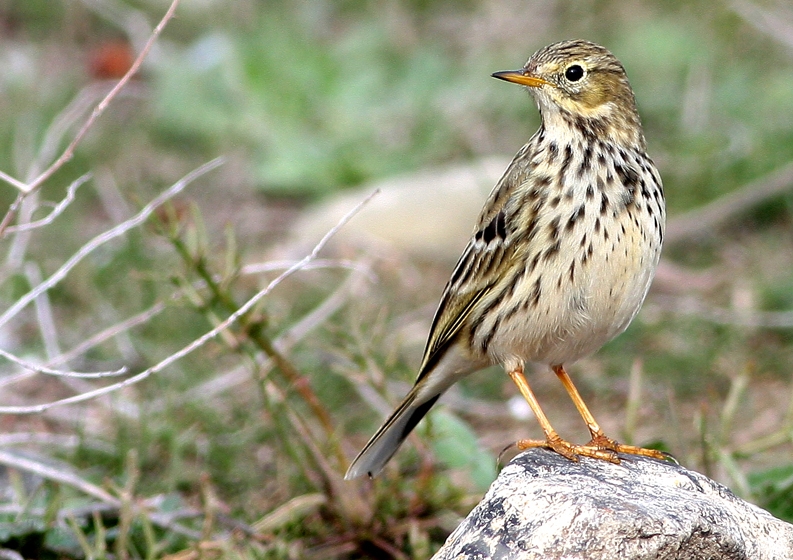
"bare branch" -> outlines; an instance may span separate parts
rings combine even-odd
[[[370,281],[374,282],[378,281],[375,275],[370,267],[361,263],[362,262],[347,259],[317,259],[304,267],[304,270],[335,268],[344,268],[364,273]],[[269,261],[261,263],[253,263],[242,266],[240,273],[243,275],[250,275],[286,269],[294,265],[296,261]]]
[[[137,383],[162,370],[199,348],[228,328],[262,299],[269,294],[284,280],[304,268],[306,264],[314,260],[330,239],[334,235],[367,203],[380,191],[376,190],[357,205],[349,212],[330,230],[323,237],[309,254],[282,273],[240,307],[226,319],[209,331],[180,350],[172,354],[154,366],[143,371],[121,382],[62,399],[37,405],[21,406],[6,406],[0,407],[0,414],[30,414],[43,412],[55,406],[78,403],[112,392]],[[0,320],[0,325],[3,324],[4,315]]]
[[[36,373],[44,373],[49,375],[58,376],[82,378],[99,378],[117,376],[127,373],[127,368],[123,367],[117,370],[100,372],[80,372],[56,370],[43,365],[36,364],[25,360],[14,355],[4,350],[0,349],[0,356],[29,370]]]
[[[52,366],[65,363],[123,332],[148,321],[166,309],[166,302],[157,302],[149,308],[103,330],[88,338],[67,352],[47,361],[47,365]],[[350,282],[358,282],[352,276],[347,282],[302,320],[282,334],[274,343],[279,350],[288,349],[293,341],[299,340],[314,326],[336,311],[350,293]],[[304,270],[319,268],[346,268],[363,275],[370,281],[375,282],[376,278],[369,265],[353,261],[341,260],[318,259],[304,266]],[[257,263],[243,266],[241,271],[242,275],[251,275],[269,271],[286,269],[294,265],[296,261],[280,261],[273,263]],[[127,369],[123,368],[114,372],[102,372],[94,374],[79,374],[80,377],[103,377],[125,373]],[[181,289],[171,294],[170,299],[175,300],[182,296]],[[49,373],[40,366],[36,366],[41,372]],[[0,385],[5,385],[5,379],[0,381]],[[14,381],[22,380],[22,376]],[[288,340],[291,344],[284,344]],[[31,374],[25,374],[25,378]]]
[[[156,197],[137,214],[128,220],[97,236],[84,245],[51,276],[19,299],[4,313],[0,317],[0,327],[2,327],[40,294],[58,284],[80,261],[97,248],[113,239],[122,236],[128,231],[144,223],[154,211],[159,206],[182,191],[189,183],[222,164],[223,158],[217,158],[194,170],[178,181],[168,189]]]
[[[665,236],[665,243],[672,243],[705,235],[712,232],[718,227],[736,215],[790,189],[793,185],[793,162],[788,164],[748,184],[701,207],[684,213],[669,220]]]
[[[25,176],[27,181],[31,181],[39,175],[44,167],[56,157],[58,148],[63,142],[64,138],[75,125],[100,101],[107,96],[109,91],[117,84],[113,81],[101,81],[88,84],[80,90],[67,106],[63,108],[53,120],[45,132],[42,143],[29,166]],[[18,188],[23,196],[29,193],[29,187],[27,183],[18,180],[5,173],[0,172],[0,179],[5,180]],[[130,86],[127,87],[126,94],[130,93]]]
[[[48,168],[29,183],[25,184],[11,177],[3,172],[0,177],[19,189],[19,195],[0,222],[0,235],[1,237],[16,215],[17,211],[27,196],[32,193],[67,162],[71,159],[77,146],[109,104],[118,94],[138,70],[152,46],[169,20],[173,17],[179,0],[173,0],[166,14],[154,30],[138,56],[128,71],[99,103],[62,154]],[[80,96],[69,106],[70,110],[63,113],[50,129],[28,175],[34,175],[38,172],[38,168],[41,163],[50,157],[50,152],[54,152],[65,130],[73,109],[79,109],[79,102],[85,96]],[[24,235],[10,252],[9,258],[14,262],[12,255],[21,255],[28,240]],[[85,89],[83,93],[92,91],[93,86]]]
[[[21,192],[25,192],[28,187],[25,183],[9,175],[2,171],[0,171],[0,178],[13,186]]]
[[[5,229],[5,233],[14,233],[32,230],[38,228],[51,224],[57,217],[61,215],[66,208],[74,201],[77,189],[91,178],[91,174],[87,173],[77,179],[69,185],[65,198],[55,205],[46,217],[36,221],[14,226],[10,226]]]
[[[38,201],[40,196],[38,190],[28,194],[19,194],[17,198],[9,208],[2,222],[3,225],[10,225],[11,221],[16,219],[21,223],[27,223],[32,220],[32,216],[34,211],[39,205]],[[27,249],[29,245],[32,234],[30,231],[23,231],[15,235],[6,255],[6,263],[1,272],[4,277],[18,272],[24,262]],[[0,225],[0,237],[4,237],[4,231]]]
[[[113,82],[104,81],[90,83],[81,89],[65,108],[59,112],[48,127],[38,151],[30,165],[25,177],[25,181],[32,181],[58,154],[58,149],[71,129],[83,119],[96,103],[106,96],[108,91],[112,88]]]
[[[165,310],[167,305],[163,302],[158,302],[150,307],[89,337],[69,351],[47,360],[46,365],[51,366],[66,363],[104,342],[138,325],[145,323]],[[275,341],[277,348],[290,347],[283,344],[285,337],[291,341],[300,339],[307,331],[307,325],[315,325],[337,309],[350,290],[345,284],[314,311],[285,333]],[[20,365],[30,371],[5,377],[0,382],[0,386],[9,385],[27,378],[38,373],[44,373],[66,377],[95,378],[115,376],[127,373],[127,368],[104,372],[81,373],[56,370],[18,358],[0,349],[0,355]],[[369,265],[353,261],[341,260],[318,259],[302,268],[306,270],[324,268],[346,268],[363,275],[372,282],[377,281]],[[279,261],[271,263],[259,263],[242,266],[241,275],[258,274],[269,271],[286,269],[294,265],[296,261]],[[173,300],[178,299],[182,294],[180,289],[169,297]]]
[[[370,270],[366,264],[352,268],[352,273],[341,285],[320,304],[296,323],[281,334],[273,341],[273,345],[280,353],[285,354],[298,342],[310,332],[334,313],[349,299],[350,295],[360,293],[360,283],[363,278],[368,278]],[[207,399],[244,382],[250,379],[250,371],[245,365],[234,368],[182,393],[176,398],[176,402],[181,403],[190,402],[199,399]],[[265,377],[274,364],[262,353],[261,363],[257,367],[261,368],[261,375]],[[147,410],[155,411],[162,410],[166,405],[166,399],[161,399],[152,403],[147,403]],[[170,397],[167,402],[174,403],[174,398]]]
[[[114,87],[96,107],[88,119],[78,132],[75,137],[60,157],[47,169],[29,184],[27,190],[22,192],[28,193],[36,189],[62,166],[72,158],[76,147],[82,140],[94,123],[118,93],[137,72],[152,46],[168,22],[173,16],[180,0],[173,0],[168,10],[160,22],[153,31],[149,39],[130,68]]]
[[[65,353],[48,360],[46,366],[50,367],[65,363],[83,354],[98,345],[138,325],[146,322],[166,309],[166,303],[158,302],[147,309],[134,315],[95,334]],[[126,368],[122,368],[113,372],[104,372],[73,375],[77,372],[67,372],[59,377],[67,379],[66,385],[78,392],[90,390],[90,386],[80,386],[75,378],[106,377],[128,373]],[[0,377],[0,388],[12,385],[36,375],[40,372],[48,373],[41,365],[35,364],[33,369],[10,375]],[[113,401],[108,404],[117,412],[124,416],[130,416],[130,406],[122,406],[118,401]],[[178,292],[171,296],[171,299],[176,299],[180,296]],[[50,370],[59,373],[64,373],[58,370]],[[0,439],[0,446],[4,445]]]

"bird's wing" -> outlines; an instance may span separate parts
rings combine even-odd
[[[445,288],[433,320],[417,381],[429,373],[459,332],[472,311],[503,279],[506,269],[505,264],[511,262],[516,248],[514,227],[518,226],[513,218],[514,210],[508,203],[518,186],[526,180],[528,170],[524,160],[521,166],[516,165],[522,152],[516,157],[490,195],[481,213],[473,235],[459,259]],[[526,208],[519,210],[525,216]]]

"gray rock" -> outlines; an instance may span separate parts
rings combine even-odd
[[[482,501],[453,533],[435,556],[434,560],[473,559],[594,559],[714,560],[719,559],[780,560],[793,558],[793,526],[736,496],[726,488],[702,475],[673,464],[640,457],[624,456],[620,465],[584,458],[576,464],[546,449],[533,449],[518,456],[502,471]]]

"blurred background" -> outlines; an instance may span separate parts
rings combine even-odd
[[[312,248],[342,215],[379,187],[380,193],[343,229],[312,268],[290,276],[223,335],[144,381],[82,403],[24,415],[1,408],[0,463],[6,465],[0,497],[0,547],[36,558],[427,558],[443,541],[496,477],[498,452],[519,438],[541,435],[500,367],[458,383],[378,480],[342,482],[349,461],[412,384],[438,297],[486,195],[512,156],[539,126],[538,112],[525,91],[489,78],[493,71],[519,68],[534,51],[558,39],[581,38],[604,44],[623,62],[636,94],[650,153],[662,173],[670,217],[664,259],[645,307],[626,333],[569,371],[606,432],[626,442],[660,448],[785,520],[793,520],[793,8],[786,1],[440,0],[335,1],[183,0],[139,71],[98,120],[68,162],[22,205],[17,222],[41,219],[70,183],[89,171],[92,175],[60,217],[33,232],[4,231],[0,293],[4,310],[53,273],[88,240],[130,218],[160,192],[201,164],[222,154],[225,164],[194,182],[141,227],[101,247],[0,330],[1,348],[31,361],[84,372],[128,367],[131,375],[146,370],[210,330]],[[98,102],[130,67],[170,3],[160,0],[0,0],[0,170],[22,181],[33,179],[61,153]],[[3,363],[0,402],[3,407],[48,403],[119,381],[34,375]],[[585,429],[555,376],[540,366],[528,378],[558,431],[575,442],[587,439]],[[19,191],[4,182],[0,205],[9,208]]]

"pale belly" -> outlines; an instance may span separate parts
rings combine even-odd
[[[593,239],[591,255],[585,256],[590,244],[580,247],[580,235],[572,235],[562,243],[557,256],[523,276],[515,291],[516,296],[532,301],[532,294],[539,289],[539,298],[523,313],[516,313],[502,320],[488,347],[488,356],[494,362],[503,363],[516,360],[554,365],[572,362],[595,352],[607,342],[625,330],[641,307],[655,272],[660,253],[661,240],[629,220],[607,226],[605,236],[593,233],[591,224],[582,224],[582,231],[588,230]]]

